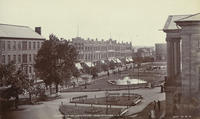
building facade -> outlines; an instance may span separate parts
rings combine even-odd
[[[33,78],[35,77],[34,66],[35,60],[34,60],[37,54],[37,53],[45,39],[41,35],[41,29],[40,27],[36,27],[34,32],[30,27],[26,26],[10,25],[6,24],[0,24],[0,63],[5,64],[7,64],[12,61],[16,64],[17,67],[20,67],[28,74],[29,78]]]
[[[144,57],[142,58],[147,57],[153,57],[154,51],[153,49],[155,48],[148,47],[144,47],[146,48],[141,48],[137,49],[137,57]]]
[[[167,50],[166,52],[167,48],[167,44],[163,43],[158,43],[156,44],[155,45],[155,60],[158,61],[166,61],[167,59]]]
[[[78,57],[79,61],[93,62],[101,60],[104,60],[115,57],[115,58],[119,58],[130,57],[132,56],[132,44],[130,43],[117,43],[117,41],[115,40],[110,39],[106,41],[102,40],[101,41],[90,39],[84,40],[84,39],[80,37],[77,37],[72,39],[72,43],[75,47],[79,53]]]
[[[164,29],[165,34],[166,32],[167,50],[167,69],[166,92],[166,105],[167,110],[166,117],[171,118],[174,116],[180,116],[184,115],[191,116],[197,115],[199,114],[194,112],[200,110],[198,102],[200,102],[199,94],[200,90],[200,49],[200,14],[196,14],[192,15],[175,15],[169,16],[167,20]]]

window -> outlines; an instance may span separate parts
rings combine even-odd
[[[15,64],[16,62],[16,55],[13,55],[13,60]]]
[[[14,41],[13,44],[13,50],[16,50],[16,41]]]
[[[33,48],[35,51],[36,47],[36,42],[33,42]]]
[[[23,54],[22,57],[22,61],[23,63],[27,63],[27,54]]]
[[[18,44],[18,49],[21,50],[21,41],[19,41]]]
[[[18,55],[18,62],[21,63],[21,55]]]
[[[27,50],[27,41],[23,41],[22,44],[22,50]]]
[[[37,42],[37,47],[39,50],[40,46],[40,42]]]
[[[31,50],[31,42],[29,42],[29,50]]]
[[[9,54],[8,56],[8,62],[12,61],[11,60],[11,56]]]
[[[29,67],[29,73],[32,73],[32,67]]]
[[[5,48],[5,41],[2,41],[2,49],[4,52]]]
[[[33,59],[35,62],[36,56],[36,54],[33,55]]]
[[[33,61],[32,60],[32,57],[30,53],[29,55],[29,62]]]
[[[2,63],[6,64],[5,63],[5,55],[2,55]]]
[[[11,50],[11,45],[9,40],[7,43],[7,46],[8,50]]]

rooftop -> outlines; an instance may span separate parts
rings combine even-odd
[[[167,30],[174,30],[178,29],[178,28],[175,22],[176,21],[187,17],[191,15],[171,15],[169,16],[168,17],[168,18],[163,29],[164,31]]]
[[[30,39],[45,39],[45,38],[41,36],[41,35],[37,33],[29,27],[27,26],[14,25],[6,24],[0,24],[0,38],[15,38]]]
[[[176,20],[177,21],[200,21],[200,13],[198,13],[196,14],[190,15],[186,17]]]

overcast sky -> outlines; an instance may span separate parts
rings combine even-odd
[[[134,46],[154,46],[155,43],[165,43],[165,33],[158,30],[162,29],[167,19],[168,15],[185,14],[194,14],[200,12],[200,0],[0,0],[0,23],[22,25],[29,26],[34,29],[35,26],[42,26],[42,35],[47,38],[49,34],[53,33],[59,37],[70,39],[77,36],[77,30],[79,25],[79,36],[84,38],[103,39],[107,39],[111,37],[118,41],[131,41]]]

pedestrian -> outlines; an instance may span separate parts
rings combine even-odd
[[[156,102],[155,99],[153,105],[154,103],[154,110],[156,110]]]
[[[155,119],[155,110],[151,110],[151,119]]]
[[[109,76],[109,70],[107,73],[107,76]]]
[[[161,89],[161,93],[163,93],[163,85],[160,85]]]
[[[158,103],[157,101],[159,112],[160,110],[160,101],[158,99]]]
[[[151,112],[148,113],[148,118],[151,119]]]

